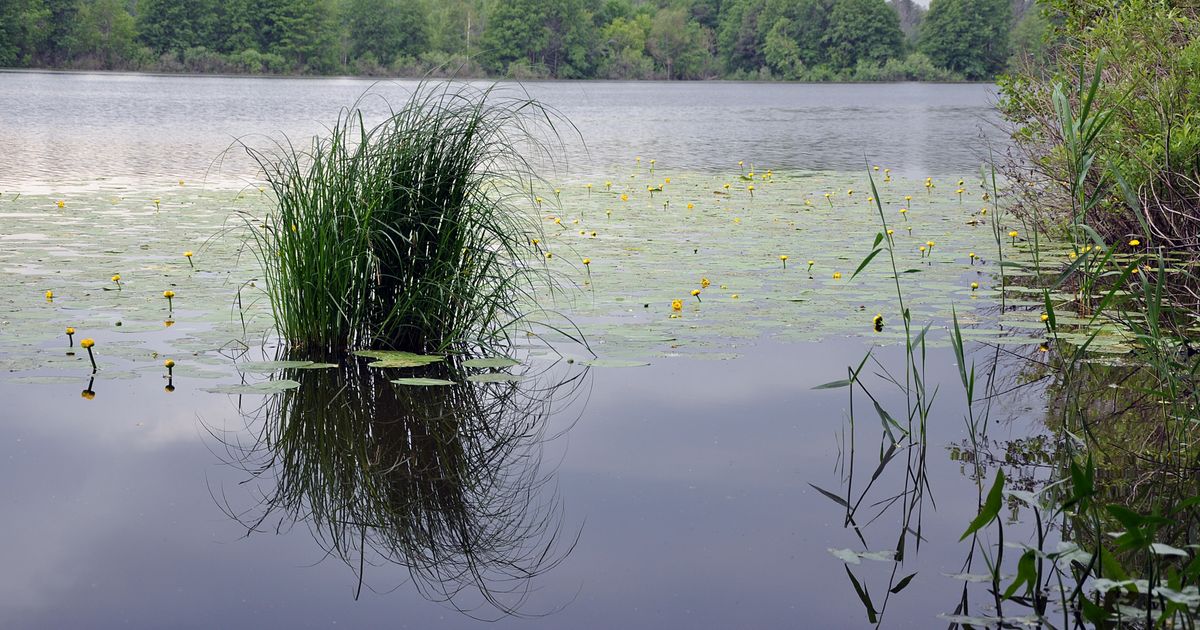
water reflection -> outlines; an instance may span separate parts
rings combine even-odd
[[[730,169],[739,158],[779,170],[858,171],[865,156],[915,177],[972,170],[982,161],[975,138],[1003,147],[1008,136],[996,125],[994,86],[978,84],[811,84],[714,82],[588,82],[505,84],[503,88],[525,93],[566,115],[588,144],[570,142],[564,163],[544,164],[546,174],[566,164],[572,172],[614,175],[613,166],[632,167],[634,155],[656,156],[662,166],[703,172]],[[242,155],[214,161],[238,137],[253,144],[281,132],[301,144],[369,90],[378,97],[363,101],[368,117],[381,118],[392,104],[403,103],[416,82],[343,79],[280,79],[94,74],[0,73],[0,128],[6,129],[6,151],[0,157],[0,188],[63,190],[84,180],[103,192],[172,185],[181,179],[192,185],[241,187],[255,178],[257,167]]]
[[[335,369],[290,369],[280,377],[299,381],[301,386],[244,413],[248,433],[212,434],[222,441],[228,462],[246,471],[261,500],[244,508],[222,491],[222,507],[251,533],[282,532],[302,522],[325,552],[346,564],[357,578],[356,599],[364,585],[371,589],[370,567],[390,564],[405,567],[420,594],[477,617],[545,613],[521,609],[534,579],[560,564],[573,547],[578,533],[562,528],[563,511],[549,472],[543,469],[542,446],[556,436],[545,433],[551,411],[584,400],[588,372],[554,367],[516,381],[470,382],[454,366],[428,376],[460,381],[452,386],[395,386],[384,372],[356,361]]]

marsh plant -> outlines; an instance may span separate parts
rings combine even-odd
[[[533,100],[457,84],[421,84],[404,105],[373,126],[359,107],[344,110],[329,130],[303,151],[284,140],[270,150],[246,149],[261,166],[276,204],[267,217],[246,216],[252,246],[262,267],[278,332],[289,347],[312,353],[336,353],[369,347],[423,352],[444,351],[459,345],[500,345],[536,302],[540,291],[547,288],[547,277],[525,263],[541,256],[530,245],[539,226],[521,206],[528,203],[536,160],[547,157],[555,139],[557,115]]]
[[[998,187],[993,174],[991,220],[998,253],[1001,287],[1010,288],[1004,275],[1036,284],[1042,301],[1014,303],[1011,308],[1039,308],[1047,340],[1031,358],[1005,349],[1005,355],[1024,363],[1019,378],[1027,383],[1044,383],[1050,402],[1045,427],[1049,434],[1032,453],[993,455],[987,432],[995,401],[1015,389],[997,385],[997,360],[979,374],[956,315],[949,335],[965,397],[966,440],[953,453],[978,486],[978,511],[961,535],[970,545],[960,578],[965,582],[956,608],[941,618],[960,627],[1108,628],[1195,627],[1200,624],[1200,560],[1195,542],[1200,535],[1200,489],[1194,480],[1200,453],[1194,438],[1200,405],[1200,354],[1194,351],[1195,311],[1173,299],[1170,284],[1196,284],[1191,265],[1161,248],[1142,248],[1138,237],[1109,241],[1090,222],[1100,216],[1098,200],[1120,197],[1145,234],[1151,232],[1139,194],[1131,189],[1118,163],[1098,164],[1095,145],[1104,135],[1109,114],[1096,110],[1094,98],[1102,77],[1098,69],[1090,79],[1080,71],[1077,86],[1059,84],[1052,93],[1063,138],[1061,159],[1071,174],[1069,209],[1059,233],[1069,235],[1069,251],[1051,260],[1035,238],[1006,258]],[[847,525],[866,546],[858,510],[899,450],[926,452],[924,428],[932,398],[923,381],[925,331],[912,336],[897,273],[897,298],[907,333],[905,379],[882,372],[887,380],[904,389],[910,422],[894,422],[867,387],[862,373],[869,356],[843,380],[826,385],[851,388],[846,484],[845,492],[820,491],[845,509]],[[902,504],[901,533],[896,550],[860,552],[833,550],[848,562],[847,574],[872,623],[879,623],[890,598],[905,588],[913,576],[901,577],[908,535],[920,542],[920,508],[924,459],[909,457],[903,493],[878,505]],[[867,394],[883,424],[879,461],[864,488],[855,490],[855,392]],[[898,564],[883,592],[860,581],[848,566],[865,557],[892,559]],[[891,240],[881,232],[860,270],[878,254],[891,251]],[[1043,470],[1031,478],[1017,474],[1031,460]],[[969,597],[968,582],[986,590],[981,599]]]

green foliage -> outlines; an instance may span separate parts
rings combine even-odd
[[[136,24],[140,41],[157,54],[172,52],[180,52],[193,47],[202,46],[212,38],[216,15],[215,8],[210,2],[186,0],[139,0]]]
[[[1030,186],[1042,193],[1039,205],[1050,216],[1070,222],[1073,214],[1065,211],[1078,205],[1078,198],[1065,199],[1056,191],[1086,189],[1088,195],[1098,195],[1095,212],[1086,219],[1105,238],[1116,239],[1133,232],[1156,239],[1153,244],[1182,247],[1194,252],[1200,245],[1200,214],[1195,211],[1200,192],[1200,7],[1190,3],[1161,0],[1132,0],[1108,7],[1056,0],[1047,4],[1055,54],[1047,67],[1026,63],[1002,83],[1002,112],[1019,127],[1016,136],[1042,181],[1057,182],[1056,186]],[[1096,168],[1088,170],[1088,179],[1080,186],[1066,145],[1070,139],[1059,124],[1054,88],[1065,85],[1069,95],[1088,82],[1093,70],[1102,65],[1105,73],[1094,94],[1094,110],[1110,110],[1113,116],[1091,150]],[[1118,167],[1140,212],[1104,176]]]
[[[346,24],[347,34],[351,43],[350,54],[353,59],[369,54],[386,64],[403,55],[419,55],[428,44],[428,34],[427,17],[414,2],[400,0],[350,0],[344,4],[342,18]]]
[[[1008,41],[1011,16],[1010,0],[933,0],[921,26],[918,48],[938,65],[960,74],[971,80],[990,79],[1005,69],[1009,55]]]
[[[74,25],[75,32],[74,41],[76,58],[92,59],[98,67],[107,69],[119,67],[122,61],[134,57],[137,49],[135,41],[137,32],[134,19],[125,8],[125,3],[120,0],[95,0],[81,5],[77,21]]]
[[[489,18],[489,25],[484,34],[484,66],[494,73],[512,73],[514,65],[543,70],[549,76],[563,78],[582,78],[591,75],[595,62],[592,54],[598,43],[598,33],[583,0],[514,0],[494,4]]]
[[[690,20],[683,9],[665,9],[658,12],[651,28],[647,42],[647,48],[651,56],[665,72],[665,79],[688,79],[701,78],[704,74],[710,54],[711,43],[707,30]]]
[[[522,78],[698,79],[721,77],[812,81],[950,78],[962,76],[953,59],[934,58],[936,65],[951,72],[907,71],[905,33],[911,34],[924,12],[908,0],[748,0],[403,0],[0,0],[0,67],[60,67],[165,71],[445,76],[507,76]],[[1025,51],[1039,24],[1030,21],[1016,46]]]
[[[897,14],[881,0],[835,0],[823,42],[826,48],[828,61],[834,68],[847,68],[863,61],[881,63],[900,54],[903,37]]]
[[[44,3],[39,0],[21,2],[16,0],[0,0],[0,66],[17,66],[30,65],[34,62],[33,57],[44,43],[45,36],[42,30],[45,21],[49,19],[50,14]]]
[[[1035,66],[1044,66],[1048,61],[1048,44],[1047,40],[1050,32],[1050,24],[1043,10],[1038,7],[1031,7],[1019,19],[1010,32],[1010,51],[1014,58],[1021,59]]]

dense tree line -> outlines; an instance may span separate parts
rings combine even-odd
[[[1023,52],[1040,44],[1014,18],[1013,0],[933,0],[928,10],[908,0],[529,0],[0,0],[0,66],[212,72],[402,75],[444,74],[566,78],[671,79],[731,78],[824,80],[989,79],[1007,67],[1011,32],[1025,37],[1013,47]]]

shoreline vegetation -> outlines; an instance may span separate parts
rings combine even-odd
[[[443,77],[434,75],[400,75],[376,76],[345,74],[322,75],[178,72],[131,70],[100,70],[43,68],[0,68],[0,74],[27,74],[102,75],[191,78],[262,79],[295,80],[366,80],[423,82],[441,79],[466,82],[484,82],[497,85],[524,83],[655,83],[684,85],[689,84],[711,84],[722,83],[822,85],[893,84],[913,83],[959,85],[999,85],[996,80],[871,80],[736,79],[726,78],[669,80],[663,79],[614,79],[596,78],[574,79],[541,78],[535,79],[518,79],[510,77],[472,77],[453,75]]]
[[[124,71],[168,74],[490,79],[725,80],[827,82],[927,81],[992,81],[1021,61],[1045,58],[1049,18],[1032,0],[932,0],[928,10],[911,0],[512,0],[501,2],[476,0],[235,0],[226,3],[213,0],[11,0],[0,3],[0,68],[90,71]]]

